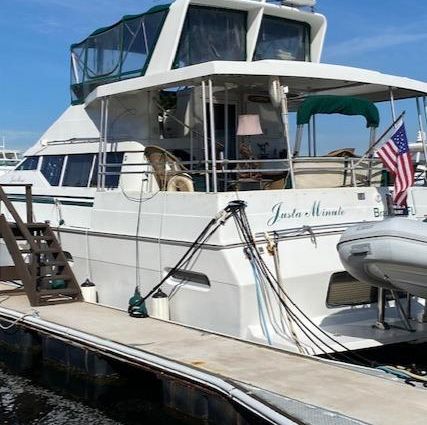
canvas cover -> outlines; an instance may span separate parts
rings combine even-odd
[[[310,96],[300,106],[297,113],[297,124],[300,125],[308,124],[312,115],[318,114],[330,114],[357,115],[365,117],[368,129],[370,127],[378,128],[380,120],[378,109],[373,103],[364,99],[360,99],[355,97],[347,96],[320,95],[318,96]]]

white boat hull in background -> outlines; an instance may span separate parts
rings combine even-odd
[[[427,223],[400,217],[391,217],[380,222],[361,224],[350,228],[343,234],[337,247],[342,262],[347,271],[355,278],[365,283],[383,288],[407,292],[422,298],[427,298]]]

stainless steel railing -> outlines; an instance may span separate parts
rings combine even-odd
[[[375,158],[366,158],[362,161],[358,158],[336,157],[298,157],[291,160],[283,159],[216,159],[216,170],[212,170],[212,160],[188,161],[178,161],[184,170],[170,170],[165,163],[164,175],[170,177],[174,175],[184,173],[191,176],[204,176],[208,175],[213,179],[221,180],[220,191],[228,191],[228,182],[234,182],[243,176],[261,179],[276,178],[280,176],[289,181],[290,161],[294,167],[295,179],[293,187],[298,188],[300,182],[311,175],[313,178],[322,177],[327,187],[327,180],[329,176],[332,183],[330,187],[349,186],[357,187],[375,184],[377,186],[381,184],[380,180],[386,175],[379,160]],[[101,176],[114,175],[141,174],[156,174],[149,161],[145,162],[119,164],[115,163],[104,163],[100,168],[101,182],[106,180]],[[337,183],[342,176],[342,185]],[[209,187],[205,191],[209,191],[213,188]]]

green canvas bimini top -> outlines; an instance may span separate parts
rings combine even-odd
[[[312,116],[319,113],[324,114],[329,114],[358,115],[366,117],[367,127],[378,127],[380,121],[378,109],[373,103],[364,99],[348,96],[318,95],[320,96],[310,96],[300,106],[297,113],[297,125],[301,125],[308,124],[311,117]]]

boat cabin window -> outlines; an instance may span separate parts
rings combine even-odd
[[[40,171],[51,186],[59,186],[59,185],[71,187],[97,187],[98,155],[91,153],[85,154],[59,155],[46,155],[42,157]],[[109,152],[107,155],[107,163],[106,172],[111,174],[107,174],[105,178],[105,188],[117,188],[119,184],[119,180],[124,156],[124,152]],[[37,170],[40,156],[29,156],[15,170]],[[65,163],[65,173],[62,172]],[[61,175],[64,175],[61,184]]]
[[[188,11],[180,41],[177,55],[175,60],[174,67],[179,68],[204,62],[221,60],[226,61],[246,61],[246,28],[247,16],[246,12],[224,9],[213,8],[200,6],[190,6]]]
[[[117,188],[119,184],[119,180],[120,176],[122,161],[123,163],[124,152],[108,152],[107,155],[107,164],[117,164],[117,166],[113,165],[106,167],[106,172],[115,174],[107,174],[105,178],[105,188]],[[96,156],[95,161],[94,169],[91,180],[90,187],[96,187],[97,185],[98,156]]]
[[[77,154],[73,155],[69,155],[68,158],[65,172],[62,185],[64,186],[81,187],[87,187],[89,179],[90,173],[92,169],[94,154]]]
[[[60,181],[64,159],[65,157],[62,155],[53,155],[49,156],[43,156],[42,163],[40,171],[44,176],[51,186],[58,186]]]
[[[38,166],[39,158],[38,156],[30,156],[26,158],[25,159],[16,169],[17,170],[36,170]]]
[[[88,94],[98,85],[144,75],[149,57],[153,50],[158,38],[165,18],[168,12],[169,6],[158,6],[144,14],[135,16],[127,16],[117,23],[110,27],[97,30],[82,42],[71,46],[71,91],[73,104],[81,103]]]
[[[255,53],[254,60],[272,59],[279,60],[310,61],[310,28],[307,24],[276,17],[270,16],[264,16],[262,22],[259,34]]]

